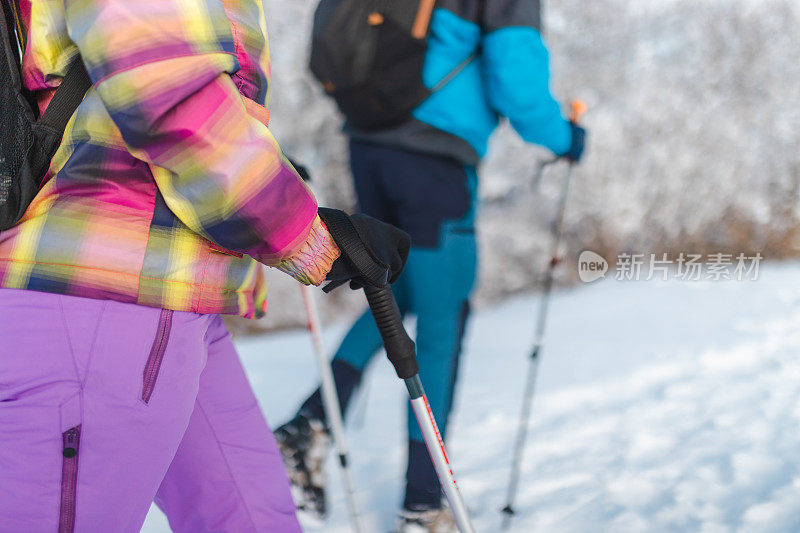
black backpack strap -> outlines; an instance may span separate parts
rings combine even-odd
[[[26,30],[23,24],[18,1],[14,0],[7,4],[4,0],[5,7],[10,8],[11,14],[13,18],[15,32],[18,44],[19,44],[20,50],[24,52],[26,45],[27,37]]]
[[[432,94],[440,90],[457,76],[474,60],[478,57],[479,53],[478,51],[474,52],[460,63],[443,78],[433,87],[429,90]]]
[[[482,41],[483,37],[486,32],[485,17],[486,0],[478,0],[477,5],[477,14],[476,19],[481,32],[480,39],[476,50],[461,62],[434,86],[430,90],[432,94],[440,90],[461,73],[461,71],[465,68],[482,53]]]
[[[66,74],[47,107],[39,122],[63,133],[69,120],[81,102],[92,83],[88,73],[79,54],[77,55],[69,66]]]
[[[76,55],[69,67],[66,74],[47,107],[39,122],[52,128],[59,132],[63,132],[69,120],[81,102],[86,93],[91,86],[91,80],[79,55]],[[15,26],[15,32],[21,52],[26,50],[27,39],[26,29],[23,23],[19,7],[19,2],[15,0],[8,1],[2,0],[5,5],[10,7]]]

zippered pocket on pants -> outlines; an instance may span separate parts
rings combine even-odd
[[[149,403],[152,394],[157,380],[168,342],[171,328],[173,311],[162,309],[160,315],[155,338],[149,355],[146,363],[143,375],[143,384],[141,398],[144,403]]]
[[[62,452],[62,470],[61,493],[59,520],[59,533],[73,533],[75,521],[77,488],[78,464],[78,457],[80,438],[81,424],[66,431],[62,434],[63,443]]]

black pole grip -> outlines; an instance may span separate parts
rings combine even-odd
[[[405,330],[400,312],[390,286],[379,288],[367,285],[364,289],[372,314],[382,337],[388,358],[393,365],[399,378],[408,379],[418,374],[419,370],[415,354],[415,344]]]

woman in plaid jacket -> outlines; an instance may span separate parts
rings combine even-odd
[[[27,39],[23,62],[24,82],[43,109],[74,58],[80,55],[93,84],[70,122],[41,189],[19,224],[0,234],[0,512],[0,529],[7,531],[139,531],[153,499],[165,512],[174,531],[299,531],[281,459],[219,314],[262,315],[265,295],[259,263],[276,267],[306,284],[320,284],[341,252],[318,214],[316,201],[279,149],[267,126],[269,55],[261,0],[24,0],[19,2]],[[395,231],[382,225],[375,234]]]

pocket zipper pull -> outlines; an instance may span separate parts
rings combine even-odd
[[[71,458],[77,456],[77,447],[78,433],[76,428],[70,428],[65,434],[64,443],[64,447],[62,453],[65,458]]]

